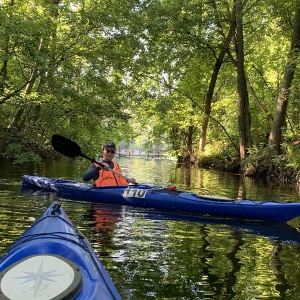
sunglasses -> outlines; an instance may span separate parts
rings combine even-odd
[[[106,149],[106,152],[109,153],[115,154],[115,150],[112,150]]]

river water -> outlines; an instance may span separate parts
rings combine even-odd
[[[85,159],[44,162],[41,166],[28,165],[18,166],[11,163],[0,163],[0,254],[4,253],[7,248],[50,204],[54,200],[59,200],[72,221],[89,240],[111,277],[123,299],[137,300],[146,299],[285,299],[300,300],[300,219],[296,218],[286,224],[247,221],[172,213],[155,210],[113,205],[76,202],[61,198],[49,193],[41,192],[32,193],[21,191],[21,176],[25,174],[79,180],[89,164]],[[118,161],[125,175],[135,177],[139,183],[150,183],[162,186],[174,184],[180,189],[203,194],[219,195],[225,197],[300,202],[300,192],[290,186],[270,184],[257,179],[252,179],[237,175],[200,169],[177,167],[174,161],[152,159],[122,158]]]

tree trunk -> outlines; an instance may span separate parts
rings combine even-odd
[[[36,84],[36,91],[40,94],[42,94],[42,88],[46,80],[46,75],[45,77],[46,70],[46,66],[41,66],[37,61],[31,73],[30,78],[28,82],[25,87],[25,92],[24,90],[25,95],[30,95],[33,90]],[[11,126],[19,130],[25,126],[27,116],[26,111],[29,109],[35,111],[35,115],[34,120],[37,121],[39,117],[40,104],[30,103],[29,104],[20,108],[17,113]],[[61,0],[52,0],[52,8],[49,15],[55,19],[58,17],[58,9],[57,7]],[[38,53],[42,53],[46,44],[48,44],[48,39],[41,36],[39,45],[37,51]],[[54,54],[52,51],[51,56],[51,60],[48,66],[48,69],[54,60]],[[52,41],[55,41],[56,33],[56,27],[52,34]],[[50,73],[53,77],[53,70],[48,70],[48,71],[48,77]]]
[[[229,45],[234,35],[236,27],[236,11],[235,4],[234,2],[231,15],[231,19],[230,28],[228,33],[224,41],[224,45],[220,52],[216,61],[214,67],[211,77],[209,87],[206,95],[204,112],[205,114],[201,127],[201,135],[199,143],[199,149],[200,153],[205,151],[207,131],[211,109],[212,100],[219,72],[221,68],[225,55],[228,50]],[[221,26],[219,26],[219,30],[221,30]]]
[[[27,113],[26,115],[27,108],[32,106],[32,102],[28,104],[24,105],[19,108],[15,116],[12,124],[11,127],[16,129],[18,131],[25,127],[26,117],[27,119]],[[37,61],[36,64],[34,68],[31,73],[30,78],[26,86],[24,91],[25,95],[29,95],[32,91],[35,83],[39,75],[38,65]],[[41,38],[40,41],[38,52],[42,52],[43,46],[43,38]]]
[[[237,53],[237,69],[238,73],[237,77],[238,101],[238,121],[239,137],[240,155],[240,159],[243,160],[247,157],[248,153],[248,149],[252,146],[251,136],[250,131],[251,123],[247,85],[244,66],[244,48],[243,35],[242,12],[242,0],[236,0],[236,11],[237,33],[236,49]]]
[[[183,163],[187,165],[194,164],[195,162],[195,157],[193,149],[193,135],[195,131],[195,127],[192,125],[190,125],[184,133],[183,136],[183,144],[184,152],[182,156]]]
[[[284,125],[288,103],[289,96],[290,92],[290,88],[294,77],[294,73],[297,65],[297,60],[299,55],[300,47],[300,8],[298,8],[296,15],[295,20],[292,39],[291,44],[291,48],[288,61],[285,69],[285,73],[282,81],[281,86],[277,100],[277,104],[275,114],[273,120],[269,137],[269,144],[271,151],[271,155],[279,155],[281,151],[280,147],[282,138],[282,128]]]

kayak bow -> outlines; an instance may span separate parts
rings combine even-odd
[[[37,300],[52,299],[74,299],[78,300],[105,299],[121,299],[119,294],[104,267],[94,252],[89,242],[72,223],[64,211],[58,203],[54,203],[43,214],[7,251],[0,260],[0,299],[33,299]]]

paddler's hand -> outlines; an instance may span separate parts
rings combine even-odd
[[[136,182],[135,178],[127,178],[128,182],[132,184],[136,184]]]
[[[103,170],[107,170],[105,171],[109,170],[109,165],[106,163],[101,163],[99,166],[100,169]]]

